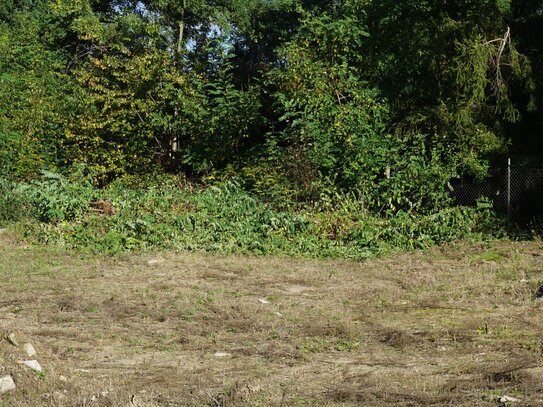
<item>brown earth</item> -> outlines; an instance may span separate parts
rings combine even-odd
[[[111,257],[65,253],[55,249],[24,245],[8,233],[0,234],[0,338],[14,332],[20,343],[32,342],[45,373],[39,374],[21,364],[25,352],[4,340],[0,340],[0,376],[11,374],[18,389],[0,396],[0,406],[391,406],[498,406],[504,394],[519,400],[515,405],[543,405],[543,303],[533,297],[543,278],[543,244],[502,242],[473,245],[463,243],[422,253],[402,254],[362,263],[330,260],[312,261],[273,257],[249,257],[163,253]]]

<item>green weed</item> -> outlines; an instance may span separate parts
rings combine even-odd
[[[15,185],[2,181],[0,185],[8,198],[0,198],[0,222],[18,222],[27,238],[34,240],[84,252],[113,253],[172,249],[192,251],[249,254],[277,254],[309,257],[366,258],[398,250],[424,249],[434,245],[465,238],[479,240],[487,236],[499,236],[502,231],[501,224],[488,209],[457,207],[450,208],[428,215],[400,212],[384,217],[362,213],[354,196],[335,197],[334,206],[327,205],[294,209],[286,208],[280,210],[243,189],[234,179],[206,188],[180,188],[173,178],[161,178],[155,183],[133,186],[117,181],[102,189],[95,188],[87,179],[71,180],[61,175],[45,172],[41,179]],[[10,217],[5,214],[16,212],[15,206],[25,209],[19,217]]]

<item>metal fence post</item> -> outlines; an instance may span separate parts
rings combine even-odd
[[[511,160],[512,159],[508,158],[507,171],[507,212],[508,218],[511,218]]]

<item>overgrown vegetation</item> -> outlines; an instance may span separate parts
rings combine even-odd
[[[103,189],[94,188],[90,179],[69,179],[61,175],[45,172],[41,178],[29,182],[13,184],[6,182],[2,184],[3,200],[0,206],[0,221],[20,220],[20,226],[28,237],[69,248],[76,248],[88,251],[112,253],[135,250],[176,249],[230,253],[282,254],[311,257],[324,257],[362,258],[401,249],[418,249],[463,238],[479,239],[486,235],[498,236],[503,230],[497,217],[487,208],[449,208],[426,215],[416,215],[400,211],[389,217],[378,216],[364,211],[363,204],[356,196],[322,196],[316,207],[284,208],[278,210],[255,195],[247,193],[240,183],[232,180],[205,188],[193,188],[190,184],[180,185],[180,178],[164,177],[144,186],[131,184],[130,180],[113,182]]]
[[[461,2],[344,0],[132,0],[9,0],[0,4],[0,137],[1,219],[33,219],[26,232],[43,240],[106,251],[154,247],[176,247],[235,252],[298,253],[358,256],[391,248],[419,247],[485,231],[496,223],[481,209],[451,208],[447,191],[453,178],[485,179],[490,168],[510,154],[527,163],[541,159],[543,151],[537,137],[541,129],[540,30],[534,30],[543,18],[540,1],[478,0]],[[187,178],[196,189],[178,188],[174,180],[143,189],[126,188],[127,179],[166,177],[165,173]],[[116,214],[102,216],[95,205],[101,200],[116,207]],[[72,177],[75,168],[85,168],[85,177]]]

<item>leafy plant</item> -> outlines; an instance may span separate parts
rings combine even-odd
[[[21,184],[6,190],[8,198],[18,195],[21,206],[28,209],[18,218],[23,224],[29,238],[78,250],[109,253],[137,250],[176,249],[230,253],[284,254],[308,257],[328,257],[363,258],[397,250],[423,249],[434,245],[466,238],[481,239],[485,236],[500,236],[504,229],[488,209],[468,208],[451,208],[426,215],[419,215],[401,211],[387,218],[374,216],[361,210],[359,198],[355,195],[323,197],[322,205],[311,208],[285,208],[278,210],[247,192],[234,180],[205,188],[179,188],[179,182],[172,178],[163,178],[134,188],[118,181],[103,189],[94,188],[85,178],[70,179],[57,174],[45,172],[40,180]]]

